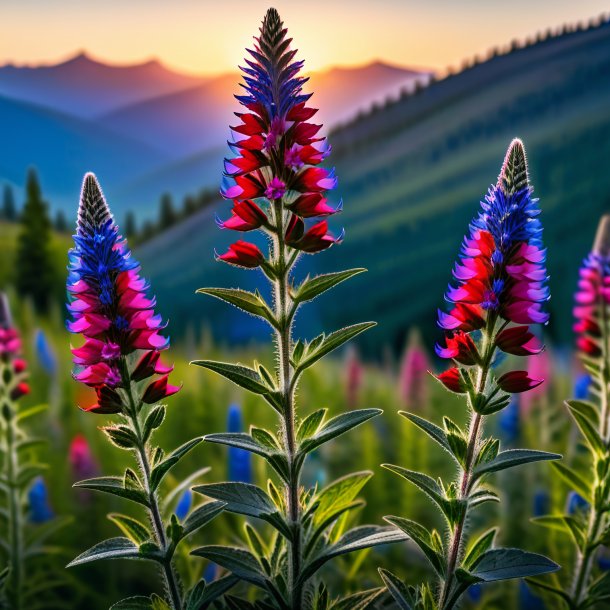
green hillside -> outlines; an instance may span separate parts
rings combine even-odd
[[[366,265],[371,272],[343,286],[325,300],[319,313],[328,328],[347,321],[376,318],[381,325],[364,339],[377,349],[384,344],[399,345],[410,325],[419,324],[430,334],[434,333],[436,307],[442,305],[442,296],[466,228],[488,186],[496,179],[506,147],[514,136],[522,137],[528,149],[533,183],[541,200],[553,295],[550,334],[555,340],[568,341],[571,333],[571,298],[581,257],[588,251],[599,215],[610,207],[610,24],[606,22],[587,29],[570,32],[500,55],[432,85],[417,94],[390,103],[331,135],[339,183],[337,194],[345,200],[344,212],[336,222],[346,226],[345,244],[311,260],[323,270]],[[213,305],[191,294],[197,286],[207,284],[234,285],[250,275],[215,265],[211,255],[213,245],[221,248],[228,236],[217,231],[207,212],[149,243],[141,252],[145,268],[160,295],[161,308],[184,324],[191,317],[214,319],[214,323],[250,323],[246,318],[219,319]]]

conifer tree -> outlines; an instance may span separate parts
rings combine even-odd
[[[50,297],[53,292],[55,275],[52,263],[50,250],[51,232],[51,223],[49,219],[47,203],[43,200],[41,189],[35,170],[30,170],[27,177],[26,190],[26,198],[21,219],[21,230],[18,240],[16,263],[16,275],[15,282],[18,293],[23,297],[31,297],[37,312],[47,312],[50,302]]]
[[[163,230],[168,228],[175,224],[177,220],[177,216],[171,195],[166,192],[161,198],[160,204],[159,221],[159,230]]]
[[[17,218],[17,214],[15,202],[13,189],[9,185],[5,185],[3,193],[3,201],[1,217],[3,220],[11,222],[15,221]]]

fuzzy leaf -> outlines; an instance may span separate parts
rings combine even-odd
[[[89,489],[111,494],[133,501],[148,507],[149,503],[148,498],[144,491],[140,489],[125,487],[123,478],[111,476],[105,476],[81,481],[74,484],[74,487]]]
[[[336,349],[359,334],[375,326],[376,322],[365,322],[343,328],[328,335],[320,335],[311,341],[306,347],[302,358],[299,360],[296,375],[312,365],[327,354]]]
[[[551,465],[558,475],[567,483],[570,488],[574,490],[591,504],[591,485],[581,477],[581,475],[561,462],[552,462]]]
[[[146,526],[139,521],[129,516],[116,513],[111,513],[107,517],[116,524],[123,533],[126,536],[135,543],[139,545],[151,538],[151,535]]]
[[[199,478],[208,473],[212,469],[209,467],[205,467],[200,469],[183,479],[170,491],[167,494],[163,501],[163,506],[166,510],[175,498],[177,498]]]
[[[486,474],[514,467],[531,462],[562,459],[562,455],[558,454],[535,450],[519,449],[513,449],[500,452],[492,461],[479,464],[474,470],[472,481],[474,481]]]
[[[198,591],[196,586],[193,590],[187,601],[186,610],[205,610],[215,600],[231,589],[233,586],[239,582],[239,578],[232,574],[230,574],[217,579],[210,583],[205,584],[205,581],[200,581],[199,585],[204,582],[203,587],[199,586]]]
[[[157,405],[149,412],[145,420],[143,428],[143,432],[144,442],[146,442],[150,437],[153,431],[154,430],[160,427],[163,422],[165,417],[166,411],[165,407],[162,405]]]
[[[241,289],[219,288],[201,288],[195,292],[209,295],[226,302],[246,312],[263,319],[273,324],[273,314],[269,307],[260,294],[247,291]]]
[[[297,433],[297,441],[301,442],[317,433],[325,417],[327,410],[325,409],[319,409],[307,416],[300,424]]]
[[[279,531],[287,538],[291,538],[291,531],[279,510],[268,496],[261,488],[251,484],[236,482],[226,482],[224,483],[208,484],[194,487],[193,491],[213,498],[225,503],[227,511],[254,517],[261,519],[269,523]]]
[[[334,438],[358,426],[368,420],[382,413],[381,409],[363,409],[344,413],[332,418],[323,424],[319,430],[312,436],[303,441],[300,448],[300,452],[304,454],[311,452],[312,450]]]
[[[547,516],[536,517],[531,519],[532,522],[545,528],[566,533],[570,535],[579,549],[583,550],[586,543],[586,534],[584,526],[575,517],[568,515],[545,515]]]
[[[293,295],[293,301],[299,304],[313,299],[342,282],[367,270],[363,268],[356,268],[348,270],[320,275],[303,281]]]
[[[499,528],[492,528],[481,535],[474,541],[468,550],[462,562],[462,567],[467,570],[473,565],[482,554],[490,549],[493,544],[495,536]]]
[[[408,537],[401,531],[393,527],[383,527],[370,525],[357,527],[347,532],[334,544],[324,548],[304,566],[299,577],[299,582],[304,583],[326,563],[333,558],[337,556],[380,545],[406,540]]]
[[[423,418],[411,413],[403,411],[399,411],[399,414],[406,418],[425,432],[444,449],[451,454],[453,453],[447,440],[446,433],[442,428]]]
[[[239,548],[224,546],[214,546],[210,545],[193,550],[190,554],[205,558],[223,567],[242,579],[258,586],[265,587],[267,583],[267,576],[263,573],[258,561],[249,551]]]
[[[375,606],[375,602],[380,600],[380,599],[385,593],[385,588],[376,588],[352,594],[334,603],[331,610],[372,610]]]
[[[155,491],[165,475],[174,466],[191,450],[201,442],[203,441],[203,437],[197,437],[185,443],[176,449],[170,454],[159,464],[152,470],[150,483],[152,491]]]
[[[598,455],[603,456],[606,450],[605,444],[597,429],[594,421],[592,421],[590,413],[590,404],[576,400],[569,400],[565,402],[572,416],[592,451]]]
[[[110,610],[152,610],[153,606],[150,598],[143,596],[134,596],[132,597],[126,598],[116,603],[110,607]]]
[[[221,513],[225,507],[225,503],[218,501],[211,501],[203,504],[193,510],[184,521],[183,526],[183,536],[187,536],[196,531],[208,523]]]
[[[127,558],[155,560],[160,559],[159,554],[151,551],[142,552],[140,548],[132,541],[127,538],[120,537],[105,540],[95,545],[70,562],[67,567],[71,567],[82,564],[98,560],[107,559]]]
[[[400,517],[390,516],[385,516],[384,520],[398,528],[404,532],[414,541],[424,554],[430,563],[437,575],[442,578],[446,570],[444,559],[436,547],[431,533],[425,527],[414,521]]]
[[[379,568],[379,573],[390,594],[400,610],[413,610],[411,598],[408,588],[398,577],[389,571],[381,568]]]
[[[490,549],[484,553],[475,564],[470,573],[478,582],[489,582],[537,575],[557,571],[560,566],[544,556],[514,548]]]
[[[328,517],[329,513],[344,505],[350,504],[373,475],[372,471],[364,471],[353,473],[336,480],[323,489],[313,498],[312,503],[316,506],[313,521],[314,525],[318,525]]]
[[[253,393],[262,395],[269,394],[275,390],[268,386],[258,372],[248,367],[238,364],[225,363],[205,360],[197,360],[190,363],[215,372],[228,379],[237,385]]]

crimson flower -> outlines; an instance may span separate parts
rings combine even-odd
[[[310,95],[301,91],[307,79],[299,74],[304,62],[295,60],[296,50],[290,49],[290,40],[276,10],[269,10],[243,68],[245,94],[235,96],[246,111],[235,113],[239,122],[231,127],[233,138],[229,143],[233,155],[224,162],[225,176],[221,190],[222,196],[233,201],[232,216],[226,220],[218,220],[219,227],[241,231],[263,228],[274,232],[280,225],[274,208],[290,210],[294,216],[281,222],[282,232],[288,227],[286,238],[288,246],[301,252],[315,253],[341,241],[328,232],[327,225],[317,221],[307,230],[302,219],[325,217],[341,211],[341,205],[334,207],[328,204],[324,193],[335,188],[337,183],[334,171],[319,166],[330,153],[330,148],[320,133],[322,125],[310,122],[318,110],[307,105]],[[229,263],[252,268],[260,266],[258,247],[241,240],[230,247],[229,251],[217,258]]]
[[[602,217],[600,222],[592,251],[584,260],[579,273],[578,289],[575,298],[574,314],[576,321],[574,327],[577,337],[576,341],[579,351],[586,357],[596,359],[608,354],[604,354],[605,348],[603,338],[605,333],[602,327],[605,323],[605,311],[610,304],[610,214]]]
[[[453,270],[454,283],[449,285],[446,297],[451,306],[449,312],[438,311],[438,325],[447,332],[444,345],[436,345],[436,354],[465,366],[479,364],[484,356],[486,367],[492,363],[493,350],[497,348],[511,355],[527,356],[539,353],[544,348],[529,328],[529,324],[545,324],[549,317],[544,307],[550,296],[545,261],[546,252],[542,243],[542,228],[539,218],[538,200],[532,197],[533,190],[528,181],[526,157],[522,142],[516,139],[510,145],[496,185],[491,187],[481,205],[481,211],[471,224],[469,232],[463,241],[460,258]],[[515,371],[501,376],[496,381],[498,388],[510,393],[522,392],[536,387],[542,381],[530,379],[524,371]],[[477,347],[473,333],[481,330],[489,341],[484,347],[486,355],[482,354],[483,346]],[[451,374],[440,379],[444,384],[455,379],[456,373],[450,368]]]
[[[132,381],[141,381],[162,373],[166,379],[167,369],[158,363],[158,353],[168,347],[170,340],[160,334],[165,325],[154,311],[155,299],[147,296],[148,283],[139,276],[140,265],[133,259],[125,241],[121,237],[94,174],[87,174],[83,182],[74,246],[69,255],[69,274],[67,284],[69,299],[67,307],[71,317],[67,324],[68,331],[85,336],[84,344],[72,350],[76,367],[74,378],[95,389],[98,402],[85,410],[100,413],[118,413],[124,411],[127,405],[125,391],[131,391]],[[154,394],[160,400],[176,392],[179,388],[165,384],[165,394]]]
[[[23,396],[29,394],[30,390],[29,386],[26,381],[26,362],[20,357],[22,344],[20,335],[13,325],[7,296],[3,293],[0,293],[0,368],[5,367],[4,372],[1,376],[1,383],[5,386],[5,390],[12,400],[17,400]]]

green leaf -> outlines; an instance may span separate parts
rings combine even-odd
[[[560,566],[544,556],[514,548],[490,549],[480,556],[470,573],[480,582],[489,582],[537,575],[557,571]]]
[[[313,299],[342,282],[367,270],[363,268],[356,268],[348,270],[320,275],[312,278],[304,280],[294,293],[292,298],[295,303],[302,303]]]
[[[165,406],[161,405],[157,405],[149,412],[145,420],[143,428],[143,437],[145,442],[149,439],[153,431],[154,430],[160,427],[164,420],[166,412]]]
[[[101,429],[113,445],[122,449],[130,450],[136,447],[138,441],[133,432],[127,425],[118,425],[116,426],[110,426],[102,427]]]
[[[38,414],[48,409],[48,404],[39,404],[19,411],[16,416],[16,421],[21,422],[28,418]]]
[[[326,520],[330,512],[340,507],[350,504],[373,475],[372,471],[363,471],[344,476],[334,481],[318,493],[312,500],[312,506],[316,506],[313,519],[314,526],[319,524]]]
[[[580,550],[584,550],[586,543],[586,532],[584,526],[575,517],[568,515],[545,515],[547,516],[536,517],[531,519],[532,522],[545,528],[566,533],[570,535],[576,545]]]
[[[185,520],[183,524],[183,536],[187,536],[196,531],[208,523],[221,513],[225,507],[225,503],[218,501],[210,501],[199,506],[192,511]]]
[[[392,543],[407,540],[408,538],[403,532],[393,527],[383,527],[370,525],[357,527],[345,533],[335,544],[325,547],[304,566],[298,580],[302,585],[326,563],[333,558],[341,555],[384,544]]]
[[[300,447],[300,452],[304,454],[308,453],[319,446],[340,435],[358,426],[368,420],[382,413],[381,409],[363,409],[344,413],[332,418],[323,424],[319,430],[312,436],[303,441]]]
[[[440,427],[427,420],[416,415],[415,414],[403,411],[399,411],[399,414],[406,418],[425,432],[444,449],[454,457],[450,446],[447,440],[445,431]]]
[[[197,437],[185,443],[176,449],[170,454],[159,464],[154,468],[151,474],[150,485],[152,491],[155,491],[165,475],[174,466],[191,450],[201,442],[203,441],[203,437]]]
[[[75,519],[71,516],[64,516],[60,517],[56,517],[48,521],[37,526],[28,528],[28,530],[25,534],[25,543],[26,547],[30,547],[34,545],[39,545],[58,531],[71,524]]]
[[[462,562],[462,567],[467,570],[473,565],[482,554],[490,549],[493,543],[496,534],[499,528],[491,528],[478,537],[468,550]]]
[[[254,293],[240,289],[216,288],[201,288],[195,292],[209,295],[226,302],[248,313],[261,318],[275,326],[273,313],[267,304],[258,292]]]
[[[426,474],[413,471],[398,466],[387,464],[382,464],[383,467],[402,477],[416,486],[430,497],[439,507],[447,517],[450,510],[450,503],[445,496],[444,491],[436,480]]]
[[[208,473],[212,469],[209,467],[204,467],[194,472],[190,475],[183,479],[170,491],[167,494],[163,500],[163,506],[165,510],[170,506],[173,500],[177,498],[198,479]]]
[[[411,596],[407,586],[395,575],[389,571],[381,568],[378,569],[379,573],[386,587],[400,610],[413,610],[412,603],[412,596]]]
[[[493,460],[480,464],[474,469],[472,481],[474,481],[486,474],[503,470],[531,462],[562,459],[562,455],[558,454],[535,450],[521,449],[513,449],[500,452]]]
[[[34,479],[44,474],[48,468],[48,464],[25,464],[19,471],[17,477],[17,486],[21,489],[29,486]]]
[[[116,603],[110,607],[110,610],[152,610],[153,606],[150,598],[143,596],[134,596],[122,600]]]
[[[326,415],[327,409],[319,409],[308,415],[300,424],[297,433],[297,441],[301,442],[317,433]]]
[[[444,558],[439,551],[442,551],[442,547],[439,549],[431,533],[425,527],[414,521],[399,517],[391,516],[387,516],[383,519],[406,533],[417,545],[422,551],[430,563],[437,575],[442,578],[446,570]]]
[[[129,516],[116,513],[111,513],[107,517],[115,523],[127,538],[139,545],[148,540],[151,539],[151,534],[146,526],[136,519]]]
[[[596,427],[595,421],[591,419],[591,414],[590,405],[586,402],[575,400],[569,400],[565,402],[572,416],[591,449],[595,453],[600,456],[604,455],[606,451],[605,444]]]
[[[279,531],[287,538],[291,538],[291,530],[276,506],[262,488],[251,484],[236,482],[226,482],[224,483],[208,484],[194,487],[192,491],[208,496],[226,503],[225,510],[258,518],[269,523]]]
[[[121,477],[107,476],[106,477],[92,478],[75,483],[74,487],[89,489],[111,494],[130,500],[148,507],[149,505],[148,497],[143,490],[134,488],[125,488],[124,481]]]
[[[555,587],[545,582],[528,578],[526,578],[525,581],[530,587],[535,587],[561,597],[567,604],[570,609],[572,606],[572,600],[570,596],[562,589],[558,587]]]
[[[233,586],[239,582],[239,578],[233,574],[229,574],[215,580],[207,585],[202,579],[193,589],[187,600],[186,606],[186,610],[203,610],[209,606],[212,602],[225,593],[230,590]]]
[[[215,372],[228,379],[237,385],[253,393],[264,395],[273,392],[274,388],[269,387],[258,372],[248,367],[238,364],[225,363],[205,360],[197,360],[190,363]]]
[[[375,326],[376,322],[364,322],[340,329],[328,335],[323,334],[318,336],[305,346],[305,351],[297,366],[296,374],[298,374],[332,351],[338,348],[359,334]]]
[[[373,605],[385,594],[385,588],[376,588],[352,594],[336,602],[332,606],[332,610],[372,610],[377,606]]]
[[[267,584],[268,580],[266,576],[263,572],[259,563],[252,553],[244,549],[234,547],[210,545],[193,550],[190,554],[205,558],[223,567],[242,579],[258,586],[265,588]]]
[[[574,490],[591,504],[591,485],[581,477],[581,475],[561,462],[552,462],[551,466],[562,479],[567,483],[570,488]]]
[[[71,567],[98,560],[108,559],[127,558],[157,560],[161,558],[158,554],[149,552],[143,553],[135,543],[127,538],[120,537],[105,540],[95,545],[70,562],[67,567]]]

